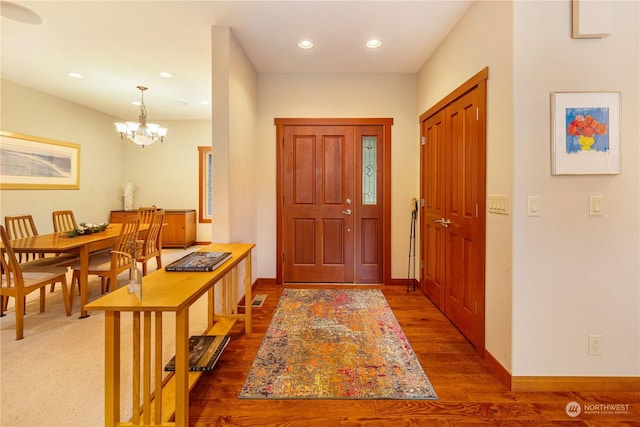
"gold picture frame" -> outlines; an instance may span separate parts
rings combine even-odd
[[[0,189],[15,189],[19,190],[34,189],[79,189],[80,175],[80,145],[10,132],[0,131]]]

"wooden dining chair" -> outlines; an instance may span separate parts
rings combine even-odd
[[[23,214],[25,215],[7,215],[4,220],[7,233],[10,240],[19,239],[37,236],[38,232],[34,221],[32,215]],[[37,253],[17,253],[19,263],[36,260],[44,257],[44,253]]]
[[[117,244],[111,252],[101,252],[90,255],[88,273],[90,275],[98,275],[101,279],[103,293],[118,288],[118,275],[124,271],[129,270],[131,263],[131,258],[123,253],[132,254],[136,259],[138,244],[137,244],[140,219],[135,215],[130,215],[124,219]],[[73,271],[70,293],[70,304],[72,308],[75,291],[75,287],[79,285],[80,264],[76,263],[71,267]]]
[[[24,338],[24,329],[25,299],[28,294],[36,290],[40,289],[40,312],[45,311],[45,287],[50,284],[60,282],[62,286],[66,315],[70,317],[71,309],[66,277],[67,269],[63,267],[42,266],[37,270],[23,271],[13,249],[7,232],[4,226],[0,225],[0,236],[3,246],[0,258],[2,279],[0,289],[0,316],[4,316],[5,302],[10,297],[15,298],[16,336],[16,341]]]
[[[153,217],[153,216],[157,210],[157,206],[153,205],[149,207],[139,207],[138,210],[138,215],[140,219],[140,223],[143,224],[150,224]]]
[[[153,216],[157,210],[157,207],[154,205],[146,207],[138,207],[138,216],[140,219],[140,225],[148,225],[151,223]],[[139,242],[139,249],[141,253],[144,244],[144,240],[139,239],[138,244]]]
[[[147,262],[154,257],[156,258],[157,269],[162,268],[161,251],[161,235],[162,227],[164,222],[165,214],[165,210],[159,210],[154,213],[146,236],[142,241],[142,245],[140,253],[137,259],[137,261],[142,263],[142,273],[144,277],[147,273]]]
[[[78,228],[74,215],[73,211],[69,210],[60,210],[52,212],[52,216],[54,229],[54,232],[65,232],[74,230]]]
[[[32,237],[37,236],[38,232],[33,219],[31,215],[11,215],[5,216],[5,228],[10,240]],[[23,271],[38,270],[39,268],[49,266],[54,267],[63,266],[72,262],[76,257],[68,255],[54,259],[45,257],[44,253],[37,252],[29,253],[25,253],[19,252],[17,257]],[[50,289],[52,293],[55,289],[55,283],[52,283]]]

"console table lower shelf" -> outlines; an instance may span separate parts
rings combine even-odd
[[[160,413],[161,413],[160,419],[162,424],[159,425],[166,425],[174,420],[176,404],[176,378],[175,374],[170,374],[162,387],[162,397]],[[216,316],[216,322],[212,328],[205,335],[227,335],[236,322],[235,318],[231,316]],[[187,380],[189,393],[193,388],[199,379],[205,372],[199,371],[189,371]],[[155,404],[157,402],[151,397],[150,406],[150,419],[154,419],[157,412]]]
[[[208,316],[207,329],[203,334],[218,335],[228,334],[236,321],[244,321],[246,334],[251,332],[251,304],[246,304],[244,315],[238,312],[239,282],[239,265],[244,264],[244,288],[246,301],[251,301],[251,251],[255,244],[239,243],[235,244],[214,244],[203,247],[200,251],[231,252],[232,256],[212,272],[168,272],[159,269],[143,278],[143,297],[141,302],[124,287],[116,290],[86,305],[87,310],[105,310],[105,426],[189,426],[189,392],[203,373],[189,371],[189,307],[201,297],[207,293]],[[121,316],[122,312],[132,312],[132,354],[132,419],[128,422],[120,422],[121,396]],[[163,316],[165,312],[175,313],[175,372],[170,374],[163,380],[164,367],[162,357]],[[216,313],[214,286],[221,283],[221,313]]]

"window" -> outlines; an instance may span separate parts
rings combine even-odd
[[[199,160],[199,223],[210,223],[212,220],[212,174],[213,170],[212,165],[212,148],[209,146],[198,146]]]
[[[377,205],[377,136],[363,136],[362,141],[362,205]]]

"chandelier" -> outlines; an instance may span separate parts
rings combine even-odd
[[[167,132],[167,128],[163,128],[156,124],[147,123],[147,118],[146,109],[144,103],[144,91],[149,88],[142,86],[136,86],[141,91],[140,114],[138,122],[121,122],[115,123],[117,130],[120,134],[122,141],[126,137],[132,142],[143,147],[144,147],[158,141],[163,142],[163,139]]]

